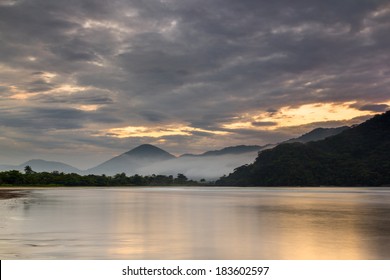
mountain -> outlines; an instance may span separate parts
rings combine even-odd
[[[238,167],[252,162],[256,159],[258,152],[275,147],[275,143],[262,146],[254,145],[249,146],[247,145],[232,146],[217,150],[209,151],[199,155],[185,154],[178,158],[165,162],[162,164],[158,163],[141,169],[139,174],[151,174],[151,173],[168,175],[172,174],[183,173],[189,178],[198,180],[204,178],[210,180],[216,180],[224,174],[228,174]],[[349,128],[345,126],[344,127],[334,128],[318,128],[297,138],[287,140],[286,142],[305,142],[321,140],[327,137],[337,134]]]
[[[224,174],[230,172],[236,167],[253,161],[261,149],[264,149],[269,145],[263,146],[252,145],[252,146],[243,145],[227,147],[219,150],[209,151],[202,154],[184,154],[177,158],[174,158],[167,161],[154,163],[154,164],[143,167],[138,170],[141,175],[159,174],[164,175],[173,175],[181,173],[191,179],[200,180],[200,179],[215,180]]]
[[[234,172],[216,182],[222,185],[248,185],[271,186],[306,186],[319,185],[352,186],[377,185],[390,185],[390,110],[369,120],[357,126],[347,129],[340,133],[320,141],[301,143],[287,143],[281,144],[272,149],[262,151],[257,158],[254,163],[236,168]]]
[[[67,173],[79,173],[82,171],[72,166],[60,162],[52,161],[48,161],[36,159],[33,159],[19,165],[0,165],[0,171],[6,171],[13,170],[24,171],[25,166],[29,166],[31,167],[33,171],[40,172],[50,172],[57,171]]]
[[[245,145],[230,147],[215,151],[206,152],[200,155],[195,155],[187,154],[177,158],[165,151],[152,145],[142,145],[132,150],[111,159],[99,165],[84,172],[87,174],[101,174],[112,175],[124,172],[129,175],[133,174],[148,175],[154,174],[169,175],[174,175],[181,173],[192,179],[201,179],[203,178],[215,180],[227,172],[231,172],[234,168],[243,164],[253,161],[256,158],[258,151],[263,147],[259,146],[245,146]]]
[[[138,169],[155,163],[164,161],[175,158],[173,155],[157,147],[148,144],[144,144],[137,147],[129,151],[111,159],[99,165],[84,172],[90,174],[101,174],[112,175],[123,172],[129,175],[138,173]]]
[[[26,162],[16,167],[16,171],[17,170],[23,171],[26,166],[30,166],[31,167],[33,171],[40,172],[50,172],[57,171],[67,173],[78,173],[82,172],[78,169],[74,167],[60,162],[52,161],[48,161],[36,159],[34,159]]]
[[[181,173],[192,179],[201,179],[216,180],[224,174],[232,172],[236,167],[253,162],[256,158],[259,151],[272,148],[276,146],[275,144],[269,144],[264,146],[252,145],[247,145],[231,146],[216,150],[208,151],[198,155],[190,154],[184,154],[178,158],[159,148],[148,144],[144,144],[98,165],[90,169],[83,171],[68,165],[58,162],[38,160],[32,160],[18,166],[0,165],[0,171],[9,170],[18,170],[23,171],[26,165],[30,165],[34,171],[40,172],[45,171],[49,172],[56,171],[67,173],[92,174],[102,175],[100,174],[113,175],[124,172],[128,175],[138,174],[143,175],[159,174],[166,175],[174,175]],[[339,132],[342,128],[328,129],[319,128],[312,131],[297,138],[291,139],[285,142],[304,142],[322,139],[328,136]]]
[[[148,144],[143,144],[123,154],[124,155],[133,157],[146,158],[150,158],[164,160],[175,158],[173,155],[155,146]]]
[[[152,164],[139,169],[139,174],[144,175],[156,174],[167,175],[174,175],[181,173],[191,179],[199,180],[200,179],[215,180],[224,174],[233,171],[236,167],[253,161],[259,152],[255,151],[254,152],[235,154],[229,154],[214,156],[184,156],[165,161]]]
[[[283,143],[294,143],[296,142],[305,143],[313,141],[317,141],[322,140],[328,137],[336,135],[344,131],[345,130],[351,128],[347,126],[340,126],[342,127],[332,128],[317,128],[297,138],[295,138],[282,142]]]
[[[251,146],[245,145],[237,145],[239,146],[234,146],[226,147],[222,149],[218,150],[208,151],[204,153],[198,155],[192,154],[185,154],[180,157],[193,157],[214,156],[228,155],[235,154],[240,154],[252,152],[257,152],[264,148],[266,146],[250,145]]]
[[[8,165],[0,165],[0,172],[4,171],[13,170],[18,170],[19,167],[18,166]]]

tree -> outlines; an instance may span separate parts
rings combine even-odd
[[[25,173],[25,174],[30,175],[30,174],[34,174],[35,173],[32,169],[31,166],[27,165],[27,167],[26,165],[24,169]]]
[[[179,173],[177,176],[176,180],[175,178],[175,183],[178,184],[186,184],[188,182],[188,178],[183,174]]]

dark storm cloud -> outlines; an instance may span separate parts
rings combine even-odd
[[[266,122],[259,121],[255,122],[250,123],[254,126],[260,127],[265,126],[273,126],[277,125],[277,122]]]
[[[110,104],[114,103],[113,99],[110,96],[108,92],[100,90],[86,90],[73,93],[60,93],[51,95],[45,94],[39,95],[31,99],[39,101],[43,103],[58,103],[65,104],[63,103],[76,104],[97,105],[101,105]]]
[[[167,116],[164,114],[159,112],[149,111],[145,111],[138,113],[147,120],[151,122],[161,122],[167,119]]]
[[[96,54],[92,51],[87,49],[76,50],[74,49],[74,44],[70,43],[73,47],[59,46],[55,46],[51,48],[51,52],[56,55],[60,56],[62,59],[70,61],[94,61],[98,60],[98,58]]]
[[[35,80],[27,84],[27,88],[25,89],[29,92],[43,92],[51,90],[55,87],[54,84],[50,83],[40,79],[36,80]]]
[[[87,141],[93,130],[103,124],[102,129],[120,127],[178,123],[206,130],[227,131],[223,125],[242,120],[242,116],[249,113],[269,113],[270,117],[282,107],[327,102],[351,102],[357,105],[353,108],[369,112],[377,112],[387,109],[386,104],[390,98],[389,56],[390,5],[384,0],[327,1],[319,0],[241,0],[172,0],[158,1],[132,0],[75,0],[65,1],[31,0],[0,3],[0,94],[4,108],[10,108],[0,121],[6,127],[37,127],[37,138],[43,128],[60,129],[76,129],[87,131],[81,138]],[[269,142],[288,135],[278,130],[273,133],[259,130],[275,123],[250,121],[256,130],[232,130],[229,139],[238,144]],[[176,141],[186,147],[200,147],[210,140],[210,145],[226,145],[226,136],[213,136],[206,132],[193,132],[192,137],[180,136],[160,137],[167,142]],[[123,140],[111,142],[110,137],[98,139],[99,145],[119,145]],[[132,138],[135,144],[145,141],[154,142],[153,138]],[[82,106],[96,106],[96,111],[85,111]],[[12,95],[22,96],[26,100],[19,102]],[[178,151],[181,147],[164,143]],[[61,135],[65,138],[74,141],[71,136]]]
[[[64,109],[36,108],[34,109],[26,109],[19,112],[15,112],[7,114],[2,114],[0,122],[1,125],[7,127],[32,128],[40,131],[43,129],[74,129],[83,127],[81,119],[86,118],[83,112],[78,110]]]
[[[52,108],[43,107],[39,108],[27,108],[19,111],[3,110],[0,111],[0,126],[15,128],[23,128],[35,129],[38,133],[42,133],[42,130],[65,129],[74,129],[85,128],[90,123],[100,123],[104,124],[109,123],[116,123],[120,120],[116,118],[104,113],[104,111],[85,111],[77,109],[67,108]]]
[[[359,110],[365,111],[380,112],[380,113],[385,111],[389,109],[389,106],[386,104],[368,104],[359,108]]]

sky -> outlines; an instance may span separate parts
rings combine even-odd
[[[359,123],[390,108],[390,3],[386,0],[239,0],[74,0],[62,1],[40,0],[0,0],[0,164],[20,164],[32,158],[61,161],[79,168],[89,168],[144,143],[153,144],[173,154],[198,153],[230,146],[275,143],[294,137],[318,127],[334,127]]]

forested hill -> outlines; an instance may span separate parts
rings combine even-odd
[[[236,168],[234,172],[216,182],[220,185],[246,185],[269,186],[307,186],[328,185],[341,186],[390,185],[390,110],[369,120],[355,127],[346,130],[339,134],[320,141],[305,143],[307,144],[297,143],[282,144],[272,149],[260,152],[254,163]]]

